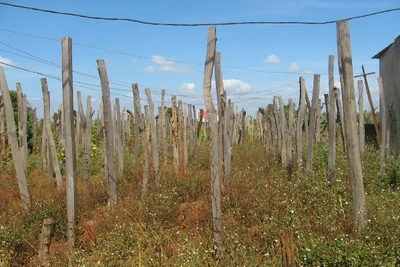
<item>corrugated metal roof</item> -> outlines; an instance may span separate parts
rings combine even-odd
[[[371,58],[375,59],[379,59],[393,44],[400,38],[400,34],[399,36],[395,38],[394,42],[389,45],[382,50],[374,56]]]

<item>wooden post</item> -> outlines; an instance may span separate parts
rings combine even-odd
[[[295,249],[294,246],[292,229],[290,228],[286,228],[280,231],[281,248],[282,252],[282,263],[284,267],[295,267],[296,265],[294,253]]]
[[[39,262],[41,267],[49,267],[51,266],[50,257],[50,252],[51,238],[54,231],[54,227],[53,227],[55,223],[54,219],[50,218],[48,219],[44,219],[43,221],[42,230],[39,237]]]
[[[160,129],[159,127],[160,133],[160,138],[161,142],[160,147],[162,152],[163,158],[163,168],[165,169],[167,165],[167,157],[168,149],[167,151],[166,132],[166,121],[165,102],[165,91],[164,88],[161,92],[161,112],[159,113],[160,123]]]
[[[363,72],[362,76],[363,76],[366,88],[366,90],[369,102],[371,108],[371,112],[377,136],[378,144],[380,147],[381,145],[381,135],[374,107],[372,99],[370,92],[369,86],[367,78],[367,75],[374,74],[373,72],[368,74],[366,73],[363,65],[362,66],[362,72]],[[355,77],[357,77],[356,75]]]
[[[280,127],[279,131],[281,132],[281,151],[280,151],[282,167],[287,169],[287,148],[286,150],[287,142],[287,138],[290,138],[288,133],[287,135],[287,126],[283,100],[281,96],[278,97],[279,102],[280,122]]]
[[[184,159],[184,124],[183,107],[182,102],[180,99],[178,102],[178,117],[179,131],[178,129],[179,137],[179,169],[182,174],[185,170]]]
[[[47,137],[48,143],[48,150],[50,155],[49,158],[51,158],[51,162],[49,161],[48,163],[49,167],[53,165],[55,173],[56,177],[56,180],[58,188],[61,188],[62,184],[62,180],[59,162],[58,160],[58,156],[54,139],[51,126],[50,109],[50,94],[48,90],[48,87],[46,78],[42,78],[41,81],[42,90],[43,94],[44,108],[44,123],[47,125],[44,127],[46,130]]]
[[[84,183],[86,188],[89,182],[89,168],[91,153],[91,119],[93,112],[92,114],[91,103],[91,95],[87,96],[86,115],[85,114],[82,103],[81,96],[81,92],[77,90],[77,99],[80,118],[82,123],[83,135],[83,159],[84,179]]]
[[[183,125],[183,143],[184,161],[184,168],[187,169],[188,161],[188,142],[187,138],[188,134],[188,126],[189,122],[188,121],[188,114],[187,109],[188,109],[186,104],[183,104]]]
[[[4,120],[5,122],[5,117],[4,102],[0,103],[0,166],[3,170],[4,169],[6,160],[5,159],[6,151],[5,132],[5,127]]]
[[[387,141],[387,110],[385,100],[385,96],[384,89],[381,77],[378,77],[378,83],[380,95],[380,107],[381,119],[380,124],[381,122],[381,145],[380,150],[381,148],[380,155],[380,164],[381,172],[384,172],[385,168],[386,151]]]
[[[221,52],[216,52],[215,57],[215,77],[216,91],[218,107],[218,148],[219,146],[218,153],[219,153],[218,157],[220,160],[219,172],[220,177],[223,177],[225,183],[227,180],[225,177],[225,161],[224,144],[225,112],[224,86],[223,81],[223,77],[221,67]]]
[[[171,117],[172,125],[173,147],[173,151],[174,165],[175,171],[178,172],[179,168],[179,163],[178,140],[178,124],[176,102],[176,97],[174,94],[172,97],[172,119]]]
[[[30,205],[30,199],[26,177],[25,171],[22,164],[21,154],[19,148],[15,125],[13,108],[6,78],[2,67],[0,67],[0,89],[2,93],[6,116],[7,122],[7,126],[8,138],[14,162],[14,164],[17,176],[20,193],[21,200],[23,208],[27,210]]]
[[[47,136],[46,123],[44,119],[42,119],[42,128],[41,145],[41,150],[42,168],[43,172],[48,166],[47,156],[47,152],[46,151],[48,142],[47,140]]]
[[[116,111],[115,124],[112,126],[115,126],[115,138],[117,150],[118,158],[118,170],[120,174],[124,174],[124,148],[122,144],[121,135],[122,130],[121,123],[120,105],[119,98],[115,98],[115,105]]]
[[[297,144],[297,159],[298,167],[300,170],[303,166],[303,154],[302,156],[303,150],[302,144],[303,142],[303,127],[305,120],[304,120],[306,113],[305,92],[305,81],[303,77],[300,77],[299,81],[300,85],[301,95],[300,104],[298,112],[297,133],[296,132]],[[305,127],[307,128],[307,124]]]
[[[77,198],[77,174],[75,138],[73,123],[74,114],[73,99],[72,53],[72,39],[69,37],[63,37],[61,41],[62,45],[62,73],[63,95],[63,113],[65,125],[64,129],[65,137],[66,176],[67,198],[67,236],[70,255],[73,255],[75,243],[75,225],[78,219]]]
[[[364,188],[362,174],[361,162],[359,146],[359,140],[357,132],[357,125],[356,110],[352,60],[350,36],[349,23],[348,21],[338,21],[337,24],[338,60],[341,83],[344,112],[344,123],[347,152],[347,157],[349,166],[351,189],[352,187],[353,205],[353,210],[356,224],[360,231],[364,229],[367,223],[367,215]]]
[[[154,110],[154,104],[152,100],[150,88],[146,88],[145,91],[147,98],[149,106],[149,117],[150,125],[147,126],[150,128],[151,134],[151,145],[152,149],[153,165],[155,177],[155,180],[156,186],[160,186],[159,167],[159,146],[157,138]]]
[[[221,193],[221,179],[219,170],[218,145],[218,132],[217,113],[212,101],[211,90],[211,82],[216,50],[216,42],[217,40],[215,27],[208,27],[207,49],[203,82],[203,95],[207,112],[208,112],[207,116],[210,127],[210,132],[211,142],[210,146],[211,168],[212,205],[212,219],[213,225],[214,241],[218,249],[221,250],[223,245],[222,229],[222,216]]]
[[[308,142],[307,161],[306,164],[307,174],[310,175],[312,171],[312,166],[313,156],[315,137],[316,127],[317,123],[316,122],[318,109],[320,109],[320,106],[318,105],[320,86],[320,75],[316,74],[314,75],[313,94],[312,105],[310,119],[309,131]]]
[[[358,100],[359,110],[359,132],[360,148],[360,152],[361,162],[363,159],[364,152],[365,146],[365,135],[364,118],[364,114],[363,95],[363,82],[364,81],[360,80],[358,82],[358,92],[359,96]]]
[[[316,117],[315,135],[315,140],[317,143],[320,142],[321,138],[321,109],[322,105],[321,103],[321,99],[318,99],[317,110],[316,110],[317,112],[315,117]]]
[[[289,125],[287,135],[287,147],[286,145],[287,152],[286,150],[287,156],[287,165],[286,167],[288,172],[288,176],[289,178],[292,176],[293,168],[292,145],[293,140],[294,118],[294,107],[293,100],[291,99],[289,99]]]
[[[32,140],[32,153],[35,153],[35,151],[37,144],[37,121],[36,108],[32,109],[32,115],[31,113],[32,119],[32,129],[33,133]]]
[[[106,167],[108,170],[108,177],[107,177],[109,189],[109,195],[108,204],[110,208],[114,208],[117,200],[117,190],[116,175],[114,157],[114,148],[113,125],[112,114],[111,109],[110,92],[109,83],[104,60],[100,59],[97,62],[98,70],[101,81],[102,93],[103,110],[104,126],[105,140],[104,140],[106,151],[107,166]]]
[[[329,85],[328,106],[329,104],[328,111],[328,126],[329,144],[328,167],[328,181],[331,187],[333,185],[335,178],[335,170],[336,148],[336,137],[335,132],[336,134],[335,125],[336,125],[335,118],[335,107],[336,91],[334,85],[334,62],[335,58],[334,55],[330,55],[329,58],[328,73]]]

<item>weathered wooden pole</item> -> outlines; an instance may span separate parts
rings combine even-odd
[[[165,92],[164,88],[161,92],[161,109],[159,113],[160,127],[159,126],[160,144],[160,150],[163,152],[159,155],[162,155],[163,161],[163,169],[165,169],[167,165],[167,155],[168,151],[167,149],[166,132],[167,134],[166,127],[166,121],[165,102]]]
[[[0,103],[0,167],[2,168],[6,167],[5,166],[6,159],[5,161],[6,150],[5,133],[5,123],[4,125],[5,119],[5,117],[4,102]]]
[[[110,96],[110,91],[108,78],[106,70],[105,61],[100,58],[97,62],[98,70],[101,81],[102,93],[103,110],[104,126],[105,140],[104,140],[106,151],[106,155],[107,163],[106,167],[108,170],[108,177],[109,195],[108,204],[110,208],[114,208],[116,204],[117,198],[117,191],[116,174],[114,158],[114,148],[113,125]]]
[[[36,148],[37,142],[37,119],[36,108],[33,109],[31,114],[32,118],[32,129],[33,133],[32,140],[32,152],[34,153]]]
[[[38,255],[39,261],[41,267],[49,267],[51,266],[50,257],[50,252],[51,238],[54,231],[54,227],[53,227],[55,223],[54,219],[50,218],[43,220],[42,230],[39,237],[39,251]]]
[[[148,189],[148,173],[149,165],[147,145],[148,140],[144,128],[144,124],[141,110],[140,97],[139,93],[138,84],[132,84],[133,98],[134,104],[135,126],[136,127],[142,141],[143,159],[143,169],[142,186],[141,197],[143,198],[147,195]]]
[[[333,54],[329,56],[328,73],[329,85],[328,106],[329,104],[328,111],[328,126],[329,144],[328,167],[328,181],[331,186],[333,185],[335,178],[335,171],[336,149],[336,135],[335,124],[336,126],[335,117],[335,107],[336,91],[334,85],[334,62],[335,58]]]
[[[64,129],[65,137],[66,176],[67,202],[67,236],[70,255],[73,255],[75,244],[75,225],[78,219],[77,198],[77,169],[76,160],[77,162],[76,154],[74,124],[73,89],[72,51],[72,39],[69,37],[63,37],[61,41],[62,45],[62,74],[63,96],[63,113],[65,125]]]
[[[350,37],[349,22],[345,20],[337,22],[338,63],[340,75],[344,112],[345,135],[350,176],[350,181],[352,190],[353,202],[353,210],[356,224],[361,231],[366,227],[367,221],[367,213],[366,206],[361,162],[359,146],[359,140],[357,132],[357,121],[356,114],[355,93],[353,75],[352,57]]]
[[[212,73],[214,64],[216,48],[216,42],[217,40],[215,27],[208,27],[207,49],[204,72],[203,87],[203,95],[207,112],[208,112],[207,116],[210,127],[210,133],[211,142],[210,146],[211,168],[212,205],[212,219],[213,225],[214,241],[218,249],[221,250],[223,245],[222,226],[222,216],[221,193],[221,179],[219,170],[218,145],[218,132],[217,113],[212,101],[211,90]]]
[[[120,174],[124,174],[124,148],[122,144],[121,133],[122,131],[121,122],[120,105],[119,98],[115,98],[115,107],[116,113],[115,122],[114,127],[115,125],[115,140],[117,149],[118,159],[118,170]]]
[[[178,103],[178,122],[179,128],[178,132],[179,134],[179,169],[180,173],[184,173],[185,169],[184,158],[184,121],[183,108],[183,104],[181,100],[179,100]]]
[[[278,97],[279,103],[279,107],[280,127],[279,131],[281,132],[281,139],[282,137],[281,144],[281,149],[280,153],[281,157],[281,161],[282,167],[287,168],[287,139],[290,135],[287,132],[287,126],[285,113],[284,108],[284,104],[283,100],[281,96]]]
[[[157,136],[157,132],[155,120],[154,109],[154,104],[152,100],[150,88],[146,88],[145,91],[147,98],[149,106],[149,117],[150,125],[147,126],[150,127],[151,135],[151,148],[153,160],[153,165],[155,177],[155,180],[156,186],[160,186],[159,167],[159,145]]]
[[[176,172],[178,172],[179,168],[179,151],[178,146],[179,142],[178,135],[178,123],[177,112],[176,97],[174,94],[172,97],[172,116],[171,120],[172,124],[172,129],[173,147],[173,151],[174,167]]]
[[[307,174],[310,175],[312,171],[312,166],[313,156],[315,137],[316,127],[317,123],[316,122],[318,109],[320,109],[320,106],[318,105],[320,86],[320,75],[316,74],[314,75],[313,94],[312,105],[311,109],[310,120],[309,130],[308,143],[307,160],[306,164]]]
[[[303,140],[303,126],[305,122],[306,109],[305,96],[305,81],[303,77],[300,77],[299,81],[301,94],[299,110],[298,111],[297,131],[296,135],[297,141],[297,159],[298,169],[301,169],[303,166],[303,146],[302,148]],[[305,128],[309,127],[306,123]]]
[[[3,68],[0,66],[0,88],[3,98],[3,103],[4,103],[7,122],[7,129],[8,137],[14,162],[14,166],[16,171],[18,182],[22,206],[26,211],[30,205],[30,197],[26,177],[25,171],[22,164],[21,154],[19,148],[14,118],[14,114],[11,99],[7,82],[4,72]]]
[[[289,179],[292,175],[293,171],[293,165],[292,146],[293,139],[294,125],[294,104],[292,99],[289,99],[289,123],[287,135],[287,147],[286,145],[287,152],[286,150],[287,156],[286,154],[287,160],[287,166],[286,166],[288,173],[288,175]]]
[[[56,180],[58,188],[61,188],[62,184],[62,180],[60,168],[56,146],[53,135],[52,131],[50,113],[50,93],[48,90],[48,86],[46,78],[42,78],[41,83],[43,95],[44,109],[44,122],[46,125],[45,127],[48,143],[49,158],[48,165],[54,167],[55,174],[56,176]],[[51,169],[53,168],[48,168]]]
[[[371,95],[367,78],[367,75],[373,74],[375,73],[366,73],[363,64],[362,66],[362,72],[363,72],[362,76],[363,76],[366,89],[367,95],[371,109],[371,112],[377,136],[377,138],[379,146],[381,145],[381,134],[375,111]]]
[[[77,98],[79,113],[82,125],[83,133],[83,162],[84,178],[84,182],[85,186],[87,186],[89,182],[89,168],[91,153],[91,120],[92,116],[91,101],[91,95],[87,96],[86,115],[85,114],[82,103],[81,96],[81,92],[77,90]]]
[[[221,67],[221,52],[216,52],[215,57],[215,77],[216,91],[218,107],[218,153],[219,153],[218,157],[220,160],[219,172],[220,177],[222,177],[224,182],[228,181],[225,177],[225,162],[224,143],[225,113],[225,106],[224,91],[223,77]]]
[[[381,118],[380,123],[381,129],[381,145],[380,150],[381,148],[380,155],[380,168],[382,173],[385,169],[386,152],[387,140],[387,110],[385,100],[385,93],[381,77],[378,77],[378,83],[380,95],[380,108]]]
[[[358,86],[358,92],[359,96],[358,100],[359,110],[359,130],[360,150],[360,154],[361,160],[362,162],[363,158],[365,147],[365,135],[364,116],[364,107],[363,103],[364,99],[363,90],[363,81],[361,80],[359,80],[357,84]]]

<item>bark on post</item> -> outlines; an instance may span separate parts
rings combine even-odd
[[[227,180],[225,177],[225,155],[224,151],[225,149],[224,145],[225,117],[225,104],[224,91],[223,77],[221,67],[221,52],[216,52],[215,57],[215,75],[216,91],[218,107],[218,147],[219,147],[218,151],[219,155],[218,156],[220,160],[220,175],[223,179],[225,183]]]
[[[47,137],[46,123],[44,119],[42,119],[42,128],[41,145],[41,150],[42,168],[43,172],[48,166],[47,156],[47,152],[46,152],[48,144]]]
[[[161,109],[159,113],[159,117],[160,125],[159,129],[160,133],[159,132],[160,138],[160,149],[162,152],[161,154],[163,158],[163,169],[165,169],[167,165],[167,152],[166,131],[166,121],[165,102],[165,92],[164,88],[161,92]]]
[[[74,126],[73,87],[72,60],[72,39],[69,37],[63,37],[61,41],[62,45],[62,73],[63,95],[63,113],[65,125],[64,130],[65,136],[66,177],[67,197],[67,236],[70,255],[73,255],[75,243],[75,226],[78,217],[77,200],[77,174],[75,138],[73,124]]]
[[[286,118],[285,116],[284,105],[283,100],[281,96],[278,97],[279,103],[280,123],[280,127],[279,131],[281,132],[281,151],[280,151],[282,167],[287,168],[287,152],[286,145],[287,139],[285,138],[289,138],[289,134],[288,136],[287,132]]]
[[[363,159],[364,152],[365,146],[365,133],[364,122],[364,118],[363,91],[363,81],[361,80],[359,80],[357,84],[358,86],[358,91],[359,97],[358,101],[359,109],[359,132],[360,148],[360,152],[361,162]]]
[[[42,230],[39,237],[39,256],[38,254],[40,265],[42,267],[49,267],[51,266],[50,257],[50,252],[51,238],[54,231],[54,227],[53,227],[55,223],[54,219],[50,218],[51,219],[44,219],[42,227]]]
[[[203,93],[206,109],[208,113],[207,117],[210,125],[211,139],[210,149],[211,165],[211,176],[212,198],[212,217],[214,237],[214,241],[218,249],[221,250],[223,245],[222,228],[222,217],[221,194],[221,179],[219,170],[218,145],[218,133],[217,114],[212,101],[211,92],[211,86],[212,74],[215,57],[217,36],[216,38],[216,27],[209,27],[208,29],[207,50],[205,64],[203,84]]]
[[[232,123],[231,114],[232,111],[229,105],[224,107],[226,107],[226,109],[224,113],[224,133],[223,131],[224,137],[223,143],[224,149],[224,171],[223,182],[225,185],[228,183],[231,173],[232,151],[231,134],[232,134],[230,129],[229,124]],[[225,90],[224,92],[223,98],[225,102],[227,98],[227,93]]]
[[[15,168],[17,176],[22,206],[26,211],[30,205],[30,198],[27,183],[25,171],[22,164],[21,154],[19,150],[18,140],[17,138],[14,118],[14,114],[11,99],[7,82],[4,72],[2,67],[0,67],[0,88],[3,98],[3,103],[4,103],[7,122],[7,126],[8,138],[10,144]]]
[[[144,124],[141,111],[140,97],[139,92],[138,85],[133,83],[132,87],[133,93],[134,108],[135,122],[135,127],[137,127],[138,134],[140,134],[140,137],[142,141],[143,159],[144,160],[143,167],[142,189],[141,196],[143,198],[147,195],[148,187],[148,170],[149,166],[148,158],[147,141],[146,133],[144,130]]]
[[[310,117],[309,133],[308,140],[307,162],[306,163],[307,175],[310,175],[312,171],[313,152],[314,148],[314,141],[316,134],[315,134],[317,114],[318,110],[316,110],[321,108],[318,104],[320,87],[320,75],[316,74],[314,76],[313,92],[312,107]]]
[[[114,208],[117,200],[117,192],[116,175],[114,157],[114,148],[113,125],[112,114],[111,109],[110,92],[109,83],[104,60],[100,59],[97,62],[98,70],[101,81],[102,93],[103,110],[104,126],[106,155],[107,163],[106,167],[108,171],[108,177],[107,177],[109,189],[109,195],[108,204],[110,208]]]
[[[353,208],[356,224],[360,231],[364,229],[367,223],[367,215],[364,188],[362,174],[361,162],[359,146],[359,139],[357,133],[357,125],[356,110],[352,60],[351,45],[350,38],[349,21],[337,21],[338,62],[340,74],[344,112],[344,123],[347,152],[347,157],[349,166],[351,189],[352,187],[353,204]]]
[[[340,91],[337,87],[336,90],[336,94],[335,92],[336,99],[337,115],[340,127],[340,131],[343,145],[343,149],[345,152],[346,154],[347,149],[347,145],[345,141],[345,131],[344,118],[343,114],[342,101],[340,95]]]
[[[118,169],[120,174],[124,174],[124,149],[122,144],[121,133],[121,128],[122,130],[121,124],[120,105],[119,98],[116,98],[115,101],[116,114],[114,127],[115,125],[115,138],[117,150],[118,158]]]
[[[174,94],[172,97],[172,119],[171,117],[172,125],[173,147],[173,151],[174,165],[175,171],[178,172],[179,168],[179,161],[178,142],[179,144],[178,137],[178,124],[176,102],[176,97]]]
[[[44,122],[46,125],[45,127],[47,136],[48,144],[49,158],[51,158],[51,163],[49,159],[49,166],[53,166],[55,172],[57,185],[60,189],[62,185],[62,180],[59,162],[58,159],[58,155],[56,150],[56,146],[53,135],[51,126],[50,109],[50,94],[48,90],[48,87],[46,78],[42,78],[41,81],[42,90],[43,94],[44,110]]]
[[[154,108],[154,104],[152,100],[150,88],[146,88],[145,90],[149,106],[149,117],[150,125],[147,126],[150,127],[151,133],[151,146],[153,161],[153,165],[155,177],[155,180],[156,186],[160,186],[159,167],[159,146],[157,136],[157,131],[155,121]]]
[[[289,99],[289,125],[287,135],[287,148],[286,146],[287,152],[287,169],[289,178],[292,176],[293,168],[292,145],[293,140],[294,118],[294,107],[293,100],[291,99]]]
[[[328,113],[328,125],[329,145],[328,168],[328,181],[331,187],[333,185],[335,178],[335,170],[336,148],[336,137],[335,132],[336,134],[335,125],[336,125],[335,118],[335,107],[336,91],[334,85],[334,59],[335,59],[334,55],[330,55],[329,58],[328,72],[329,82],[329,91],[328,100],[329,104]]]
[[[5,116],[4,103],[0,103],[0,161],[1,163],[0,167],[4,169],[6,150],[5,135],[4,131],[5,129],[4,125],[5,126],[4,122],[5,120]]]
[[[19,148],[21,155],[22,165],[26,173],[27,155],[27,118],[26,109],[27,111],[26,104],[27,104],[26,99],[26,95],[23,94],[21,85],[20,83],[16,83],[17,92],[18,114],[18,136]]]
[[[296,266],[294,253],[295,255],[295,250],[294,246],[292,229],[290,228],[285,228],[284,230],[280,231],[280,236],[282,255],[282,263],[284,267],[294,267]]]
[[[301,96],[300,100],[300,104],[298,112],[297,133],[296,132],[297,142],[297,159],[298,167],[300,170],[303,166],[303,154],[302,156],[303,150],[302,144],[303,142],[303,126],[305,122],[306,109],[305,96],[305,81],[303,77],[300,77],[299,81],[300,85]],[[305,128],[307,128],[307,124],[306,123]]]
[[[83,133],[83,162],[84,178],[84,182],[85,186],[87,186],[89,182],[89,170],[91,151],[91,119],[93,112],[92,114],[91,103],[91,95],[87,96],[86,115],[85,114],[82,103],[81,96],[81,92],[77,90],[77,99],[79,111],[80,118],[81,118]]]
[[[184,173],[185,169],[184,158],[184,120],[183,109],[183,105],[181,100],[179,100],[178,103],[178,112],[179,136],[179,170],[181,174]]]

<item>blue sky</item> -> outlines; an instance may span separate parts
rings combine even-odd
[[[109,78],[116,83],[111,85],[112,101],[118,96],[122,107],[133,109],[130,84],[138,83],[141,90],[142,104],[145,104],[144,88],[149,87],[153,94],[153,100],[160,101],[160,89],[166,89],[166,99],[168,105],[172,94],[178,94],[178,99],[203,109],[202,84],[206,47],[207,27],[162,27],[115,21],[102,21],[56,15],[14,8],[0,5],[0,60],[20,67],[55,76],[61,77],[61,69],[19,55],[28,56],[10,47],[16,48],[61,66],[61,42],[17,34],[7,30],[60,40],[65,36],[70,36],[75,43],[73,47],[73,70],[98,77],[96,59],[105,59]],[[336,24],[323,25],[261,25],[217,26],[217,50],[221,51],[224,81],[228,96],[233,102],[253,115],[259,107],[271,103],[274,95],[283,96],[285,103],[290,97],[297,103],[299,98],[298,81],[300,75],[306,79],[308,91],[311,97],[313,73],[321,74],[321,99],[327,90],[328,55],[337,55],[336,36]],[[250,0],[190,1],[186,0],[110,1],[97,0],[73,1],[21,1],[15,0],[11,3],[47,9],[98,16],[125,17],[149,21],[176,23],[194,23],[252,21],[318,21],[335,20],[392,8],[400,7],[400,0],[367,1],[321,0]],[[379,71],[379,62],[371,57],[395,40],[399,33],[400,11],[351,21],[350,26],[354,69],[355,73],[361,73],[361,65],[365,66],[367,72],[374,71],[378,73],[369,77],[374,102],[378,103],[377,79]],[[38,109],[39,117],[43,112],[42,96],[40,82],[42,76],[4,66],[10,90],[15,88],[15,83],[20,82],[31,106]],[[81,91],[84,104],[87,95],[92,95],[92,105],[97,111],[101,97],[99,80],[74,73],[74,82],[89,83],[92,90],[75,86],[74,91]],[[51,112],[56,112],[62,101],[61,81],[48,79],[51,96]],[[118,54],[77,44],[89,45],[126,53]],[[365,109],[370,109],[365,96]],[[188,63],[165,61],[171,59]],[[243,69],[263,70],[258,72]],[[340,78],[335,74],[335,78],[338,83]]]

